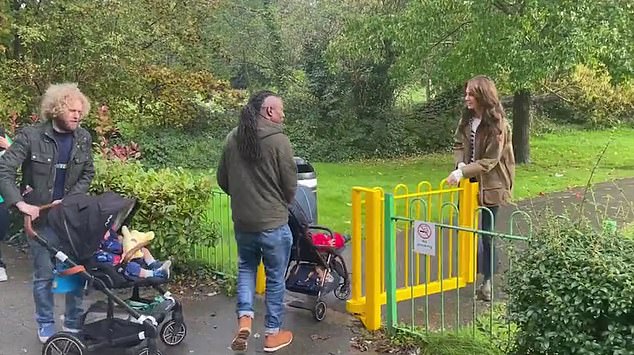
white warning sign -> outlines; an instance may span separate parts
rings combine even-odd
[[[421,221],[415,221],[413,229],[414,239],[414,250],[416,253],[430,255],[435,256],[436,252],[436,227],[434,223],[425,222]]]

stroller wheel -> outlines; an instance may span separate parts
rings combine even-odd
[[[179,344],[183,341],[186,336],[187,332],[187,326],[183,323],[178,323],[172,319],[165,323],[161,329],[161,339],[166,345],[171,346],[175,346]]]
[[[54,335],[47,340],[42,351],[42,355],[83,355],[87,352],[85,344],[78,338],[74,335],[69,333],[61,332]]]
[[[348,299],[350,296],[351,292],[351,288],[344,282],[339,285],[334,291],[334,295],[339,299],[344,301]]]
[[[325,318],[326,312],[326,304],[322,301],[318,301],[320,302],[317,302],[313,311],[313,316],[317,321],[321,321]]]
[[[156,354],[150,354],[149,349],[150,348],[146,347],[142,349],[136,354],[139,355],[162,355],[162,353],[157,349],[155,353]]]

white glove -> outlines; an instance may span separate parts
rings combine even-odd
[[[447,177],[447,179],[446,180],[449,185],[457,185],[460,180],[463,176],[462,170],[459,168],[455,170]]]

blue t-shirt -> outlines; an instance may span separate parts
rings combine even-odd
[[[64,193],[64,187],[65,183],[67,166],[70,160],[71,152],[73,145],[73,133],[61,133],[54,131],[54,138],[57,144],[58,150],[58,158],[56,164],[56,169],[55,182],[53,192],[53,200],[63,199]]]

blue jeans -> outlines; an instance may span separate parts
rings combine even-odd
[[[53,272],[54,264],[52,260],[52,256],[47,249],[35,241],[29,239],[29,245],[34,267],[33,280],[33,293],[35,304],[36,316],[36,320],[39,326],[54,323],[54,295],[52,291]],[[66,293],[65,306],[64,326],[74,329],[81,329],[80,319],[83,313],[81,306],[83,298],[82,290],[80,287],[77,291]],[[38,231],[38,234],[52,246],[59,247],[59,239],[53,230],[49,226],[45,226]]]
[[[485,280],[491,280],[492,274],[495,274],[495,268],[498,262],[497,255],[492,244],[492,237],[489,235],[485,235],[481,234],[481,245],[480,254],[478,257],[479,263],[481,266],[481,272],[483,275]],[[480,229],[486,231],[493,232],[495,228],[494,222],[499,208],[498,206],[491,206],[487,208],[491,211],[492,215],[486,210],[481,210],[482,221]],[[493,270],[491,264],[493,261]],[[495,241],[499,241],[498,237]]]
[[[292,243],[292,236],[289,226],[286,224],[277,228],[254,233],[236,232],[236,239],[238,251],[237,306],[238,317],[247,316],[254,317],[253,301],[255,292],[257,269],[262,259],[265,268],[266,276],[266,283],[265,302],[266,306],[265,327],[265,334],[277,333],[282,325],[284,314],[285,274],[289,261]]]

